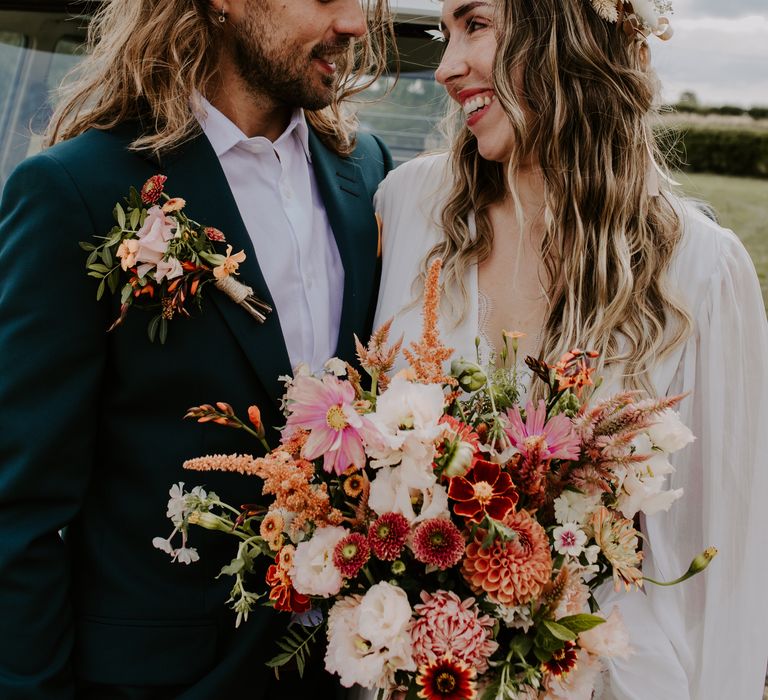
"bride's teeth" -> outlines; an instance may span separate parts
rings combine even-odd
[[[491,104],[492,100],[492,96],[487,95],[471,98],[464,103],[463,108],[464,113],[467,115],[482,108]]]

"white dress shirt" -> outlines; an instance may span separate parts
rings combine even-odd
[[[314,371],[319,370],[336,351],[343,297],[344,272],[335,239],[315,180],[308,143],[308,128],[303,110],[296,110],[286,130],[273,142],[262,136],[248,138],[233,122],[204,99],[200,99],[206,115],[198,115],[198,119],[219,160],[255,250],[259,264],[274,301],[292,367],[304,362]]]

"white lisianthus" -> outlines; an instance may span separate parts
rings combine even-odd
[[[632,651],[629,641],[629,635],[618,607],[614,606],[612,611],[604,623],[600,624],[593,628],[579,634],[579,644],[582,648],[595,655],[609,658],[614,657],[627,658],[631,655]]]
[[[667,453],[676,452],[695,440],[695,437],[688,427],[681,421],[679,413],[669,409],[660,414],[657,422],[647,430],[650,439],[655,446]]]
[[[601,503],[601,498],[600,494],[592,495],[587,495],[574,491],[566,490],[554,501],[555,515],[556,521],[562,525],[566,523],[574,523],[580,526],[585,524],[592,512],[596,510]]]
[[[381,688],[393,685],[395,671],[399,670],[416,671],[416,665],[412,657],[412,645],[408,627],[411,617],[411,611],[404,591],[385,582],[372,586],[364,598],[358,595],[345,597],[335,603],[328,615],[328,644],[325,657],[325,667],[328,672],[338,674],[342,685],[348,688],[355,684],[368,688]],[[378,615],[386,615],[387,634],[380,629],[382,621]],[[387,587],[401,592],[386,591],[380,587]],[[367,637],[371,632],[376,639],[377,643]],[[367,618],[371,615],[376,617],[372,620]]]
[[[515,607],[509,606],[499,605],[496,609],[495,615],[509,628],[521,629],[526,634],[533,624],[533,617],[530,605],[516,606]]]
[[[447,425],[439,423],[443,414],[444,396],[441,386],[434,384],[419,384],[411,382],[397,374],[392,380],[388,388],[377,400],[376,411],[368,416],[376,430],[367,445],[372,467],[392,466],[408,458],[420,464],[431,463],[435,453],[435,441],[444,434]]]
[[[447,491],[437,481],[432,470],[421,469],[409,461],[397,467],[381,467],[371,483],[368,505],[378,516],[392,511],[403,515],[412,523],[435,517],[449,517]],[[414,508],[414,504],[420,504],[418,511]]]
[[[583,530],[579,527],[577,523],[567,522],[553,530],[554,547],[558,554],[577,557],[582,553],[587,537]]]
[[[317,529],[311,538],[298,544],[293,556],[293,565],[290,572],[290,576],[295,590],[304,595],[315,595],[325,597],[336,595],[340,591],[343,581],[342,575],[333,563],[333,552],[338,542],[348,534],[347,529],[336,526],[329,526]]]
[[[655,4],[650,0],[632,0],[632,8],[635,13],[646,26],[651,29],[656,29],[658,22],[658,16]]]

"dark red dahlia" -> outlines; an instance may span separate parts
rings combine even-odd
[[[368,541],[375,556],[380,559],[387,561],[392,561],[398,558],[404,546],[410,531],[410,524],[403,514],[390,512],[384,514],[371,524],[368,534]]]
[[[457,564],[461,559],[464,553],[465,543],[460,531],[452,521],[446,518],[432,518],[422,522],[414,529],[412,546],[416,559],[423,563],[434,566],[442,570],[447,569]]]
[[[366,537],[359,533],[351,533],[338,542],[334,549],[333,558],[334,565],[345,578],[352,578],[357,575],[361,568],[366,564],[370,557],[371,548]]]
[[[148,205],[155,204],[161,197],[167,177],[163,175],[158,174],[149,178],[141,188],[140,197],[143,203]]]

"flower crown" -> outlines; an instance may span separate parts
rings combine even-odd
[[[663,14],[673,12],[671,0],[590,0],[591,5],[600,17],[609,22],[619,24],[628,36],[643,39],[652,34],[663,40],[668,40],[673,34],[673,30],[668,19]]]

